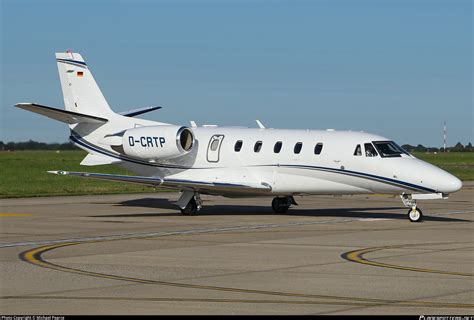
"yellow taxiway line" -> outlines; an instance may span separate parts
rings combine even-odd
[[[429,273],[450,275],[457,276],[473,277],[474,273],[446,271],[431,269],[421,268],[406,266],[390,264],[381,262],[378,262],[365,258],[365,255],[371,253],[378,251],[393,249],[406,248],[412,246],[420,246],[420,244],[417,245],[409,244],[407,245],[400,245],[377,247],[368,248],[347,252],[342,255],[343,258],[349,261],[367,265],[409,271]]]
[[[32,216],[32,214],[18,213],[0,213],[0,217],[19,217]]]
[[[277,303],[300,304],[319,304],[336,305],[369,306],[398,305],[405,307],[457,308],[474,308],[474,304],[455,303],[413,300],[413,301],[378,299],[358,297],[338,296],[311,294],[283,292],[227,287],[223,287],[172,282],[128,277],[124,276],[100,273],[67,267],[52,263],[47,261],[42,258],[42,254],[56,249],[83,244],[90,244],[114,240],[104,240],[102,241],[78,242],[70,242],[45,246],[28,250],[20,254],[21,259],[34,265],[59,271],[88,276],[113,280],[118,280],[136,283],[151,284],[192,289],[210,290],[226,292],[275,296],[291,298],[291,300],[240,300],[224,299],[220,300],[204,299],[201,302],[230,302],[253,303]],[[20,297],[0,297],[4,299],[11,298],[22,298]],[[292,299],[296,298],[305,299],[301,301]]]

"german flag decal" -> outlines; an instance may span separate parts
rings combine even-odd
[[[83,71],[78,71],[77,73],[77,77],[83,77]]]

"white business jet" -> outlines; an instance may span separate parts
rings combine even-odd
[[[32,103],[20,103],[15,106],[68,124],[70,128],[70,141],[89,153],[80,164],[86,166],[113,164],[134,172],[135,176],[79,172],[55,171],[51,173],[141,184],[178,190],[182,192],[177,204],[184,215],[195,215],[202,207],[201,194],[219,195],[229,197],[273,197],[272,208],[276,213],[285,213],[295,202],[294,196],[315,195],[399,194],[405,206],[409,207],[408,217],[411,222],[422,221],[422,211],[417,207],[416,200],[445,198],[462,187],[461,181],[454,176],[409,154],[394,142],[382,136],[361,132],[326,130],[290,130],[268,129],[258,120],[258,128],[249,128],[206,126],[198,127],[193,121],[189,127],[140,119],[134,117],[161,107],[150,107],[119,113],[113,112],[96,83],[89,68],[80,54],[69,52],[56,54],[56,58],[65,105],[65,110],[58,109]]]

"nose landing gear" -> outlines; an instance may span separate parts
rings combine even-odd
[[[414,205],[408,212],[408,217],[411,222],[418,222],[422,221],[423,217],[422,211]]]
[[[411,207],[408,211],[408,219],[412,222],[421,222],[423,219],[423,214],[421,210],[417,207],[416,200],[411,197],[411,195],[403,194],[399,197],[401,197],[403,204],[407,207]]]

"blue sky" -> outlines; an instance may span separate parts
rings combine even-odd
[[[473,142],[473,1],[448,0],[402,1],[339,1],[216,1],[41,1],[1,0],[1,70],[0,141],[23,141],[31,139],[49,142],[66,142],[68,135],[67,126],[13,107],[16,102],[33,102],[64,108],[53,52],[63,52],[70,49],[83,55],[113,109],[119,111],[158,104],[165,108],[144,117],[149,119],[181,124],[194,120],[199,124],[255,126],[254,119],[259,119],[269,127],[282,128],[341,129],[360,130],[381,134],[398,142],[434,146],[442,145],[442,121],[448,123],[448,144]]]

